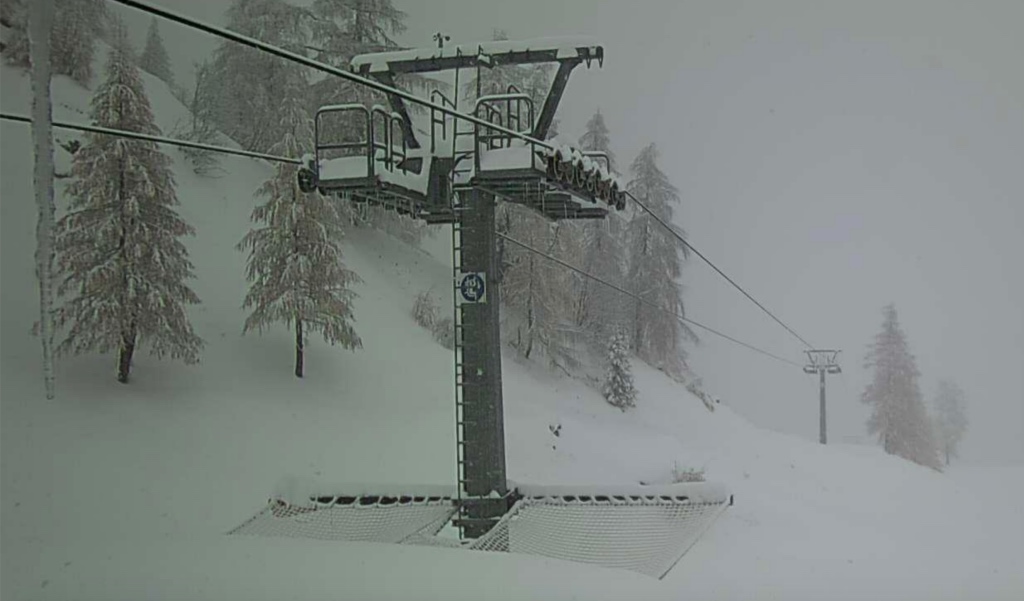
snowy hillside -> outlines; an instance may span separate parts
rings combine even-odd
[[[198,231],[187,243],[198,275],[193,287],[203,302],[190,310],[196,332],[207,341],[198,367],[137,356],[131,385],[115,382],[113,356],[79,356],[58,363],[58,399],[43,399],[38,341],[29,332],[38,310],[33,265],[35,211],[32,198],[29,128],[4,121],[0,130],[0,268],[2,272],[0,364],[3,599],[559,598],[1014,599],[1024,595],[1024,469],[957,471],[942,475],[885,455],[875,448],[818,445],[754,428],[724,405],[711,412],[685,389],[645,365],[634,366],[640,394],[636,410],[623,414],[585,384],[505,357],[504,374],[509,477],[532,483],[627,483],[668,481],[674,467],[699,468],[734,490],[736,502],[662,582],[634,574],[539,559],[442,549],[288,540],[232,539],[221,534],[255,513],[286,476],[344,483],[447,484],[455,480],[452,357],[408,316],[414,294],[427,288],[449,290],[444,232],[418,250],[376,233],[354,231],[345,246],[347,264],[362,277],[354,312],[364,349],[350,353],[311,339],[302,381],[291,375],[292,336],[283,326],[260,336],[243,336],[244,256],[233,247],[248,229],[254,191],[272,172],[268,165],[248,159],[225,157],[223,178],[199,178],[173,149],[181,213]],[[54,81],[55,118],[85,122],[90,94],[63,77]],[[4,111],[28,114],[29,86],[26,74],[3,65],[0,104]],[[143,74],[159,126],[167,133],[186,111],[158,80]],[[58,148],[58,171],[67,171],[68,155]],[[455,581],[460,570],[474,577]],[[560,437],[548,428],[561,423]]]

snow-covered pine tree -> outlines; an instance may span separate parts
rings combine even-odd
[[[607,352],[607,369],[602,392],[608,402],[624,411],[635,406],[637,393],[631,371],[629,356],[629,338],[624,332],[620,331],[612,335],[608,343]]]
[[[394,38],[405,31],[405,13],[395,7],[390,0],[315,0],[309,10],[316,17],[311,23],[311,44],[316,50],[315,59],[334,66],[347,69],[354,56],[367,53],[390,51],[400,49]],[[375,104],[387,104],[386,97],[372,89],[335,77],[327,77],[314,82],[311,87],[311,110],[326,105],[357,102],[369,106]],[[364,125],[353,123],[342,126],[343,131],[338,134],[365,136]],[[325,123],[328,128],[336,127],[337,123]]]
[[[15,23],[18,17],[18,12],[25,9],[24,0],[8,0],[0,4],[0,25],[12,29],[15,27]]]
[[[675,237],[646,212],[636,208],[628,225],[626,239],[629,262],[626,276],[627,288],[648,303],[633,302],[631,347],[642,360],[673,375],[680,375],[686,370],[686,353],[682,345],[684,340],[696,342],[697,337],[688,327],[672,316],[654,307],[659,307],[681,316],[685,315],[679,279],[686,250]],[[661,219],[670,225],[673,221],[673,205],[680,202],[679,193],[657,165],[658,153],[655,144],[650,144],[640,152],[631,165],[632,179],[628,184],[627,189]]]
[[[224,41],[215,50],[211,63],[209,103],[210,115],[219,130],[248,150],[265,152],[282,138],[284,133],[279,114],[280,99],[294,92],[287,89],[294,84],[297,74],[303,79],[302,89],[307,91],[304,72],[293,64],[272,55],[229,41]],[[227,12],[228,28],[239,33],[294,52],[304,53],[308,41],[307,28],[307,10],[280,0],[236,0]]]
[[[186,123],[176,125],[177,137],[190,141],[207,144],[220,144],[221,134],[217,130],[213,120],[211,94],[212,82],[211,68],[209,62],[195,63],[195,83],[191,95],[186,94],[184,100],[189,109]],[[220,170],[219,154],[212,151],[183,147],[182,152],[192,164],[195,174],[203,176],[212,176],[218,174]]]
[[[102,0],[63,0],[58,2],[58,15],[51,35],[53,72],[67,75],[85,87],[92,81],[92,67],[95,40],[103,35],[106,16],[106,3]]]
[[[0,24],[9,29],[7,39],[0,42],[0,53],[7,63],[24,68],[28,67],[30,63],[29,58],[30,53],[28,31],[28,7],[25,0],[6,0],[0,4]]]
[[[967,429],[968,423],[965,407],[965,395],[962,389],[952,380],[940,380],[937,394],[934,401],[934,412],[935,432],[940,450],[944,456],[946,465],[950,464],[951,457],[958,457],[959,445]]]
[[[568,233],[578,246],[577,254],[582,269],[620,287],[624,285],[625,253],[623,241],[625,225],[620,214],[610,210],[605,219],[569,223]],[[628,306],[625,298],[617,291],[583,276],[573,275],[574,322],[587,336],[588,342],[594,347],[604,347],[610,335],[627,326]],[[602,115],[599,110],[587,123],[586,129],[578,144],[580,149],[586,151],[599,151],[607,153],[610,164],[614,168],[614,155],[610,148],[610,136]]]
[[[578,145],[581,151],[597,151],[604,152],[608,157],[610,170],[617,170],[615,155],[611,149],[610,138],[610,133],[605,122],[604,117],[600,110],[597,110],[593,116],[589,119],[585,127],[585,131],[579,140]]]
[[[353,319],[352,302],[356,295],[351,288],[361,279],[344,265],[340,242],[342,235],[342,218],[335,203],[317,192],[303,193],[297,185],[297,165],[282,163],[277,166],[274,176],[260,188],[258,194],[268,200],[252,212],[252,220],[260,225],[245,235],[237,247],[249,252],[246,274],[251,284],[243,306],[252,310],[244,325],[244,332],[261,331],[275,323],[282,322],[295,329],[295,376],[304,377],[304,350],[309,332],[319,332],[328,343],[354,350],[363,346],[351,323]],[[310,148],[313,132],[300,90],[296,89],[279,104],[283,125],[283,138],[270,151],[285,156],[300,156]]]
[[[107,14],[105,0],[56,0],[56,15],[51,32],[51,67],[54,75],[66,75],[86,87],[92,79],[92,66],[95,40],[104,33]],[[11,27],[10,38],[4,49],[4,57],[9,63],[27,68],[30,59],[27,32],[27,0],[5,0],[1,14]]]
[[[504,336],[522,357],[529,359],[537,350],[546,355],[553,365],[566,369],[574,368],[578,363],[575,346],[580,333],[572,321],[571,272],[535,253],[513,244],[506,244],[503,255],[504,265],[501,275],[501,297],[504,310],[502,314]],[[555,256],[564,256],[567,239],[560,231],[565,224],[561,222],[551,223],[534,210],[506,202],[499,227],[511,232],[510,236],[534,248]]]
[[[394,6],[392,0],[314,0],[309,13],[314,17],[310,22],[312,45],[316,60],[342,68],[348,68],[353,57],[361,54],[401,50],[395,38],[406,31],[406,14]],[[358,102],[368,106],[375,104],[387,104],[386,96],[374,90],[337,78],[330,77],[317,80],[311,87],[312,109],[331,104]],[[433,89],[444,89],[445,84],[441,81],[416,74],[403,74],[396,77],[398,87],[408,89],[426,96]],[[420,105],[410,104],[406,108],[414,113],[422,111]]]
[[[169,57],[162,39],[155,16],[150,23],[144,48],[139,60],[139,67],[173,87],[174,79]]]
[[[554,365],[567,371],[578,366],[577,344],[581,339],[581,328],[574,321],[575,304],[573,295],[574,273],[533,252],[511,243],[505,243],[498,246],[499,276],[502,306],[503,336],[522,357],[529,359],[537,349]],[[579,241],[570,234],[569,222],[551,222],[534,210],[514,203],[499,202],[496,214],[496,229],[512,238],[573,264],[579,264]]]
[[[579,250],[572,254],[580,258],[576,263],[585,271],[621,288],[625,288],[625,252],[624,239],[626,224],[624,219],[614,212],[610,212],[605,219],[570,224],[570,238]],[[581,275],[573,274],[572,289],[573,321],[587,336],[587,341],[594,349],[613,332],[631,326],[633,315],[629,298],[612,288]]]
[[[909,349],[905,334],[899,325],[895,306],[891,304],[882,309],[884,317],[881,331],[877,335],[865,359],[865,367],[874,370],[873,378],[862,394],[861,400],[873,409],[867,424],[869,434],[877,435],[885,451],[925,466],[938,469],[940,464],[929,418],[918,384],[919,374],[915,360]]]
[[[395,7],[391,0],[314,0],[310,10],[317,17],[313,24],[312,37],[317,49],[316,60],[341,67],[347,67],[352,58],[358,54],[399,49],[395,38],[406,30],[405,13]]]
[[[56,312],[56,323],[68,332],[57,351],[74,354],[93,350],[118,352],[117,379],[124,384],[129,379],[134,352],[140,345],[148,345],[153,356],[168,356],[190,363],[197,363],[202,342],[190,325],[184,306],[200,302],[186,282],[193,274],[187,251],[180,238],[195,232],[172,208],[178,204],[169,158],[153,142],[87,133],[87,143],[74,155],[72,173],[75,178],[68,189],[71,200],[68,212],[57,224],[58,294],[65,298]],[[159,135],[142,82],[127,47],[127,35],[121,30],[107,63],[105,78],[92,99],[92,122],[103,127]]]

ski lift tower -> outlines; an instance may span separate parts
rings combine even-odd
[[[609,206],[624,207],[621,185],[608,168],[607,157],[530,142],[499,129],[448,117],[438,110],[430,109],[429,124],[417,123],[403,97],[388,95],[389,108],[348,105],[321,108],[317,116],[317,186],[325,193],[335,192],[387,206],[430,222],[452,224],[455,295],[454,343],[460,516],[456,522],[465,536],[473,539],[487,532],[508,509],[504,438],[499,321],[500,294],[496,262],[495,209],[498,198],[532,207],[551,219],[604,218]],[[353,70],[393,88],[400,76],[448,71],[476,70],[479,83],[481,70],[510,65],[554,63],[559,66],[542,107],[536,108],[531,97],[510,85],[505,93],[478,97],[471,113],[488,123],[541,141],[546,138],[572,70],[579,66],[603,62],[603,47],[588,40],[561,39],[520,42],[505,41],[357,56],[352,61]],[[331,142],[323,139],[331,116],[351,117],[358,116],[360,137],[353,142]],[[432,102],[456,109],[457,102],[436,89],[431,95]],[[360,151],[339,157],[328,153],[353,148]]]
[[[603,219],[611,208],[625,208],[625,191],[603,153],[589,153],[544,142],[573,69],[603,63],[603,46],[579,38],[525,41],[503,41],[364,55],[352,59],[352,70],[394,88],[400,76],[448,71],[477,71],[504,66],[551,63],[559,65],[542,106],[536,108],[531,97],[509,84],[503,93],[479,96],[471,107],[460,109],[457,102],[434,89],[426,112],[412,112],[402,97],[387,95],[388,107],[347,104],[321,107],[315,117],[315,154],[300,173],[300,186],[354,202],[383,206],[429,223],[451,223],[453,247],[454,337],[458,487],[453,492],[420,489],[404,494],[387,494],[378,489],[309,495],[309,504],[298,506],[279,499],[233,532],[444,545],[436,535],[449,522],[459,527],[461,546],[494,551],[516,551],[634,569],[662,577],[732,499],[723,489],[693,484],[659,487],[550,487],[508,483],[506,473],[499,319],[500,294],[494,211],[498,200],[524,205],[551,219]],[[608,529],[608,516],[634,525]],[[475,115],[476,121],[450,116],[451,109]]]

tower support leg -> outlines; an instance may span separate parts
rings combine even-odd
[[[476,538],[485,533],[507,509],[506,499],[501,498],[507,493],[503,412],[499,315],[500,293],[497,274],[495,220],[496,199],[493,195],[477,189],[462,193],[468,196],[467,202],[462,203],[460,212],[461,262],[456,291],[462,326],[455,336],[460,336],[461,356],[461,369],[456,369],[457,379],[461,371],[461,422],[459,426],[462,466],[459,483],[465,499],[460,517],[464,537]],[[467,278],[476,283],[471,286]]]

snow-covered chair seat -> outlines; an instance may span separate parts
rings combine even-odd
[[[428,153],[422,153],[418,156],[401,157],[396,155],[387,156],[382,149],[377,149],[374,159],[373,174],[377,181],[414,191],[421,195],[427,195],[431,157]],[[375,185],[370,179],[370,166],[366,155],[356,155],[320,160],[318,178],[321,186],[329,188],[341,187],[339,188]],[[407,168],[403,168],[402,161],[417,158],[421,159],[419,173]]]
[[[530,169],[542,171],[546,168],[546,163],[541,154],[529,145],[521,143],[513,143],[508,147],[485,150],[480,151],[480,172],[522,170]]]

